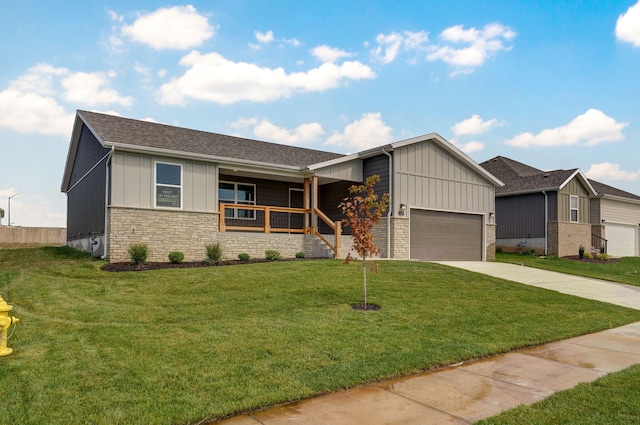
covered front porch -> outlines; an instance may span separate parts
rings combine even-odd
[[[346,195],[345,182],[332,186],[328,182],[322,190],[317,176],[305,177],[301,184],[294,181],[288,182],[252,178],[249,176],[220,174],[219,189],[219,232],[252,232],[268,234],[288,234],[313,235],[323,242],[332,252],[334,258],[340,258],[342,254],[342,229],[340,216],[336,214],[337,206],[336,199],[342,200]],[[332,205],[334,210],[331,218],[320,209],[322,191],[326,197],[325,205]]]

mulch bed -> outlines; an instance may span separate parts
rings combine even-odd
[[[575,261],[583,262],[596,263],[604,264],[611,263],[615,263],[620,261],[620,259],[618,258],[610,258],[609,260],[605,261],[599,259],[595,257],[590,259],[585,258],[581,259],[580,260],[579,255],[573,255],[571,256],[566,256],[561,258],[563,258]]]
[[[186,268],[211,267],[226,266],[257,263],[274,262],[270,260],[264,259],[252,259],[247,261],[235,260],[227,260],[216,262],[208,262],[204,261],[194,262],[183,262],[179,264],[164,262],[149,262],[145,264],[139,265],[128,262],[110,263],[101,267],[101,270],[112,272],[144,271],[149,270],[175,269]],[[290,259],[276,260],[279,261],[304,261],[314,259],[297,259],[294,258]]]

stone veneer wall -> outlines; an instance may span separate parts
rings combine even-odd
[[[294,258],[296,253],[304,251],[306,256],[313,256],[305,248],[305,235],[299,234],[293,234],[273,233],[269,234],[249,232],[221,232],[217,234],[217,240],[220,244],[222,255],[224,259],[237,259],[238,254],[243,253],[249,254],[251,258],[265,258],[265,250],[276,250],[281,254],[283,258]]]
[[[148,262],[167,262],[169,253],[173,251],[183,252],[185,256],[184,261],[203,261],[206,257],[206,246],[217,241],[218,223],[219,213],[192,212],[149,209],[110,207],[108,211],[108,259],[112,262],[122,262],[131,261],[127,250],[131,244],[148,244]]]
[[[495,261],[496,255],[496,224],[485,224],[485,239],[486,257],[486,261]]]
[[[584,246],[587,250],[591,245],[591,224],[559,222],[548,222],[548,244],[549,254],[560,257],[572,255],[578,255],[580,245]]]
[[[304,252],[305,256],[313,257],[324,251],[327,257],[333,256],[331,250],[318,250],[317,246],[324,246],[320,239],[312,235],[274,233],[268,234],[253,232],[218,232],[219,213],[212,213],[109,207],[109,222],[108,259],[112,262],[124,262],[131,261],[127,250],[131,244],[147,244],[149,253],[148,262],[167,262],[169,253],[173,251],[183,252],[185,256],[184,261],[202,261],[206,259],[206,245],[220,243],[223,259],[237,259],[237,254],[246,253],[253,258],[264,258],[266,250],[271,249],[279,251],[283,258],[293,258],[297,252]],[[351,245],[350,236],[343,236],[343,257],[349,252]],[[335,238],[329,237],[331,242]]]
[[[409,219],[405,217],[400,218],[391,218],[391,257],[397,259],[409,259]]]
[[[390,223],[391,227],[390,242],[390,249],[391,253],[390,258],[401,259],[409,259],[409,220],[405,218],[391,218]],[[379,258],[388,258],[387,247],[387,237],[388,219],[384,216],[377,225],[373,228],[372,232],[374,236],[374,240],[380,251]]]

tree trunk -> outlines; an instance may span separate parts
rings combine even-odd
[[[364,302],[364,308],[366,311],[367,307],[367,288],[366,269],[366,256],[363,256],[363,282]]]

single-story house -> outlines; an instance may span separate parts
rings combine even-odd
[[[348,188],[377,173],[382,177],[376,189],[390,194],[390,207],[376,230],[376,240],[383,258],[435,260],[491,260],[495,252],[495,190],[503,184],[457,148],[435,133],[397,142],[349,155],[345,155],[230,136],[85,111],[77,111],[61,187],[67,198],[67,243],[114,262],[129,261],[128,247],[134,244],[147,243],[150,261],[166,261],[170,251],[183,251],[186,261],[204,260],[207,245],[219,243],[225,258],[234,258],[243,251],[254,257],[263,257],[266,249],[275,249],[288,258],[302,251],[308,256],[344,257],[351,245],[351,236],[342,234],[340,221],[343,217],[337,206],[348,194]]]
[[[591,184],[597,192],[596,196],[591,199],[590,216],[592,227],[592,233],[596,236],[603,239],[606,244],[606,252],[614,257],[635,256],[640,256],[640,196],[639,196],[590,179]]]
[[[581,246],[588,250],[592,245],[590,209],[590,199],[596,196],[596,192],[588,179],[579,169],[544,171],[505,157],[498,156],[479,164],[503,182],[504,186],[496,189],[496,213],[497,219],[496,246],[506,251],[525,251],[532,250],[539,254],[560,256],[577,255]]]

